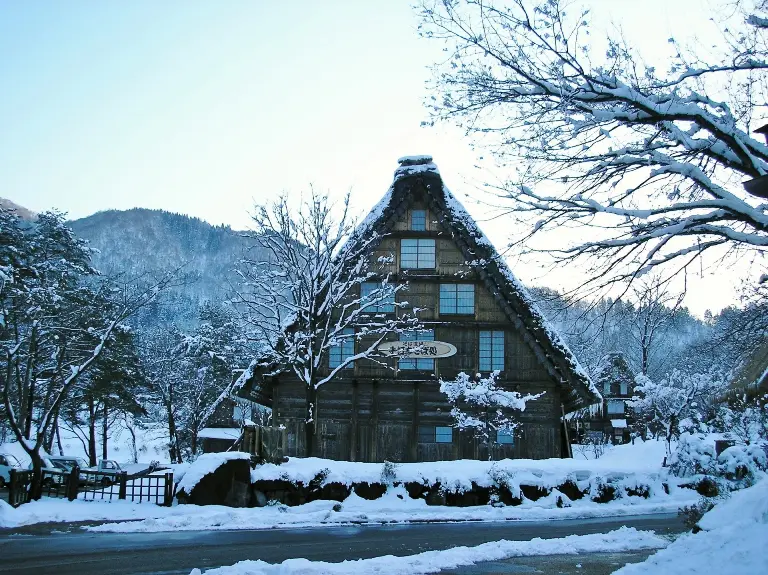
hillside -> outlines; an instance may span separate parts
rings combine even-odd
[[[124,211],[104,211],[71,222],[72,229],[99,251],[93,258],[94,266],[106,275],[133,278],[144,276],[148,279],[176,270],[183,284],[173,288],[151,309],[145,310],[140,321],[154,323],[173,322],[184,326],[194,322],[199,304],[206,300],[224,300],[230,291],[230,282],[234,281],[233,269],[251,243],[241,233],[224,226],[213,226],[199,219],[165,211],[136,208]]]

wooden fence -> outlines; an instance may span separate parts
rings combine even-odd
[[[117,473],[83,470],[75,467],[69,471],[43,469],[41,497],[65,498],[71,501],[78,499],[86,501],[101,500],[127,500],[140,503],[150,502],[170,507],[174,496],[173,472],[158,473],[157,471],[130,475],[125,471]],[[28,470],[20,471],[12,470],[9,485],[9,504],[15,507],[31,501],[32,471]]]
[[[273,427],[251,426],[244,426],[240,450],[262,458],[271,462],[276,462],[281,460],[284,454],[285,449],[286,429],[281,427]]]

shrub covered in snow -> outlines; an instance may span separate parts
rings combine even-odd
[[[714,475],[716,468],[716,456],[714,443],[698,435],[686,435],[680,437],[676,449],[673,453],[670,462],[670,472],[677,477],[689,477],[701,475]]]
[[[753,485],[763,477],[768,470],[768,457],[763,446],[754,444],[748,445],[737,445],[727,448],[717,456],[713,439],[700,435],[685,435],[681,437],[676,450],[672,455],[669,472],[678,477],[696,478],[698,491],[704,496],[716,496],[722,487],[730,490],[739,489]]]
[[[764,448],[759,445],[753,444],[749,445],[738,445],[727,448],[717,457],[717,474],[732,482],[737,487],[744,487],[752,485],[768,470],[768,460]]]

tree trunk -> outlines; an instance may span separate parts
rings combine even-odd
[[[169,448],[170,461],[177,463],[182,463],[178,442],[175,419],[173,414],[172,405],[167,406],[168,416]]]
[[[30,488],[30,497],[34,500],[39,500],[42,496],[42,471],[43,463],[38,451],[34,451],[30,456],[32,460],[32,480]]]
[[[108,457],[108,408],[106,398],[103,405],[102,439],[102,459],[107,461]]]
[[[314,443],[316,424],[316,417],[317,391],[313,385],[309,385],[307,389],[306,418],[305,423],[305,440],[306,444],[305,451],[306,457],[312,457],[314,453]]]
[[[59,455],[63,455],[63,449],[60,432],[60,429],[58,425],[58,420],[56,423],[55,432]]]
[[[90,397],[88,402],[89,412],[89,427],[88,448],[89,466],[96,466],[96,449],[97,451],[96,442],[96,406],[93,397]]]

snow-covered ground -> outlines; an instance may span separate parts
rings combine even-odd
[[[390,487],[382,497],[371,501],[352,493],[342,502],[320,500],[293,507],[277,504],[259,508],[234,508],[218,506],[176,505],[170,508],[121,501],[103,502],[74,502],[46,499],[24,505],[15,510],[6,509],[0,518],[0,525],[11,527],[46,521],[94,521],[109,520],[117,522],[88,528],[97,531],[143,532],[208,529],[260,529],[370,523],[482,520],[486,521],[571,519],[673,512],[698,500],[696,492],[677,487],[674,481],[668,481],[669,494],[661,487],[666,475],[659,465],[664,453],[663,442],[614,447],[600,460],[510,460],[494,463],[471,460],[397,465],[389,482],[402,482]],[[483,505],[464,507],[428,505],[424,499],[411,499],[401,483],[413,481],[443,484],[448,491],[470,488],[473,482],[481,486],[490,484],[501,475],[510,486],[519,483],[552,488],[551,493],[535,501],[526,499],[518,506],[499,506]],[[381,482],[383,464],[336,462],[319,459],[291,459],[285,465],[261,465],[252,472],[252,480],[275,479],[309,482],[323,469],[328,469],[325,483]],[[651,497],[631,496],[620,490],[618,499],[605,503],[596,503],[588,497],[572,501],[554,488],[570,477],[583,486],[595,481],[611,481],[618,486],[648,485]],[[225,460],[241,454],[210,454],[201,457],[189,467],[180,485],[190,489],[199,478]],[[181,476],[183,468],[176,471]]]
[[[765,550],[768,543],[768,479],[763,479],[759,484],[733,493],[729,499],[717,505],[698,522],[704,531],[694,534],[683,535],[667,548],[648,558],[645,562],[627,566],[617,571],[615,575],[691,575],[704,573],[757,575],[768,573],[768,555]]]
[[[497,462],[466,460],[395,464],[395,481],[433,484],[438,483],[449,490],[470,488],[473,482],[480,486],[490,486],[494,477],[503,472],[517,483],[550,488],[562,484],[567,476],[579,481],[597,477],[621,479],[617,476],[641,478],[655,483],[664,475],[661,465],[665,455],[665,442],[650,441],[607,448],[606,455],[596,460],[576,459],[547,459],[543,460],[509,459]],[[382,464],[337,461],[315,458],[292,458],[287,462],[279,465],[269,464],[259,466],[253,470],[251,477],[252,482],[263,480],[286,480],[307,484],[324,470],[328,471],[324,483],[338,482],[347,485],[364,482],[373,483],[382,481]]]
[[[665,547],[669,542],[653,533],[625,527],[605,534],[595,534],[549,539],[538,538],[528,541],[496,541],[473,547],[459,547],[441,551],[432,551],[401,557],[391,555],[369,559],[345,561],[339,563],[315,562],[304,559],[290,559],[278,564],[271,564],[261,561],[243,561],[230,566],[207,570],[206,575],[380,575],[416,575],[436,573],[444,569],[450,569],[487,561],[496,561],[514,557],[562,554],[578,554],[596,552],[616,552],[646,549],[655,549]],[[190,575],[201,575],[201,571],[195,568]]]

